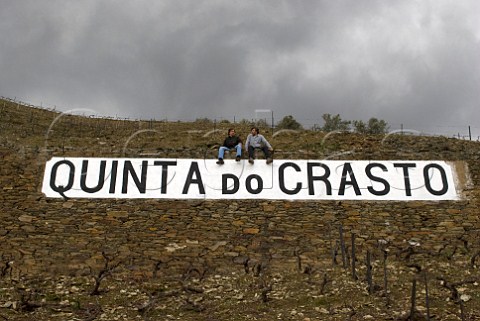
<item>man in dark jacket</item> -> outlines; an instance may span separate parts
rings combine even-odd
[[[230,151],[231,149],[235,149],[236,151],[236,160],[237,162],[241,160],[242,146],[242,142],[239,136],[236,136],[236,134],[235,129],[231,128],[229,129],[228,130],[228,135],[225,139],[222,146],[220,146],[218,154],[218,159],[217,164],[221,165],[224,164],[224,159],[223,161],[225,151]]]

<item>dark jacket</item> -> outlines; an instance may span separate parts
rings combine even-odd
[[[242,142],[240,138],[241,137],[236,136],[230,137],[231,136],[227,136],[224,141],[222,146],[228,147],[229,148],[233,148],[237,145]]]

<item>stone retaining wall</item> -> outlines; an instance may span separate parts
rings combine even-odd
[[[63,115],[54,112],[22,106],[17,102],[4,100],[0,105],[0,267],[13,262],[15,273],[28,275],[87,274],[105,262],[102,252],[113,261],[121,261],[124,269],[151,273],[161,262],[182,268],[196,263],[220,270],[267,260],[273,268],[282,270],[294,268],[300,259],[304,262],[332,261],[333,252],[338,251],[340,227],[347,242],[353,234],[358,252],[376,248],[379,242],[392,249],[404,250],[413,247],[438,253],[467,246],[480,247],[479,187],[480,183],[480,144],[442,137],[409,136],[405,135],[365,136],[346,133],[332,134],[310,131],[273,136],[263,131],[276,150],[275,157],[283,159],[434,160],[455,161],[469,166],[468,178],[463,200],[434,202],[300,201],[231,200],[207,201],[154,200],[48,199],[40,192],[45,162],[52,156],[109,157],[135,157],[153,153],[167,157],[190,158],[216,158],[215,144],[222,141],[229,124],[223,124],[222,130],[208,128],[208,123],[198,125],[163,122],[131,122]],[[238,128],[238,132],[248,133],[248,128]]]
[[[293,269],[300,256],[305,261],[331,260],[332,249],[339,240],[339,229],[342,225],[347,240],[355,233],[358,252],[377,247],[379,240],[394,248],[406,247],[411,243],[428,250],[436,251],[455,243],[479,241],[480,219],[478,212],[478,152],[470,152],[457,157],[468,162],[473,186],[465,192],[465,198],[460,201],[420,202],[320,201],[316,202],[248,200],[236,201],[122,200],[48,199],[39,191],[43,174],[43,165],[35,151],[20,151],[5,147],[2,152],[1,182],[2,194],[0,236],[2,261],[13,260],[20,274],[88,274],[90,268],[103,264],[102,250],[114,259],[122,261],[125,268],[149,272],[157,262],[176,262],[180,265],[202,262],[220,271],[245,263],[248,258],[251,263],[267,258],[276,269]],[[444,158],[454,159],[455,155],[451,154]],[[441,159],[431,154],[432,159]],[[376,155],[382,159],[386,155]]]

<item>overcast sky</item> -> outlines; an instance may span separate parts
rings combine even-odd
[[[272,109],[276,120],[290,114],[307,127],[322,123],[323,113],[338,114],[345,120],[367,120],[372,117],[386,120],[392,129],[403,127],[423,131],[467,134],[469,124],[476,135],[480,135],[480,0],[371,0],[329,0],[295,1],[225,0],[221,1],[183,0],[130,1],[76,0],[0,0],[0,95],[60,110],[84,108],[93,110],[99,115],[149,119],[192,120],[203,118],[235,120],[269,116],[255,114],[256,109]]]

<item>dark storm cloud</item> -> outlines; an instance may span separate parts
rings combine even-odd
[[[18,97],[34,104],[55,105],[60,109],[91,108],[100,114],[120,117],[192,120],[199,117],[238,119],[255,117],[255,109],[273,109],[277,119],[290,114],[308,126],[321,122],[323,113],[339,114],[345,119],[367,119],[371,117],[383,118],[394,127],[403,125],[429,131],[439,131],[443,128],[472,125],[480,130],[478,103],[480,99],[480,62],[478,56],[480,45],[480,29],[476,15],[480,8],[476,1],[291,1],[15,1],[0,0],[0,29],[2,40],[0,51],[0,95]]]

